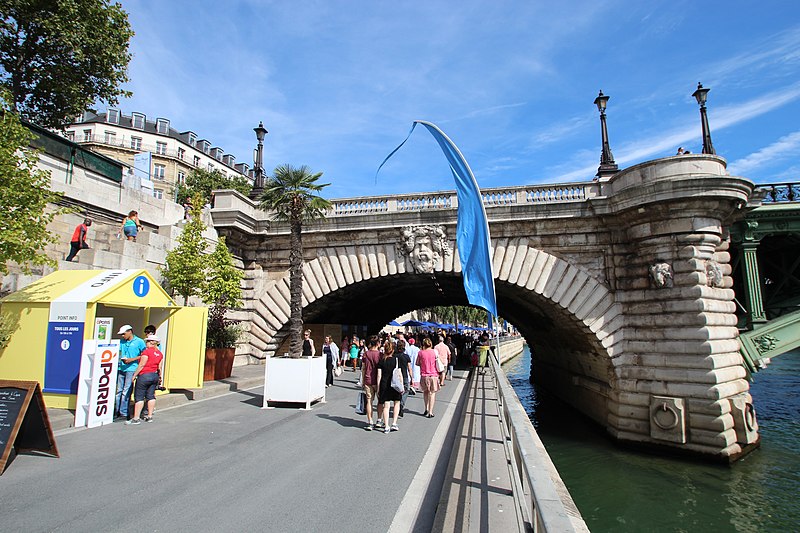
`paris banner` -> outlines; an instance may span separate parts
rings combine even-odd
[[[378,168],[376,176],[382,167],[407,141],[417,124],[425,126],[438,143],[449,163],[455,182],[458,202],[456,240],[461,263],[464,286],[469,303],[483,308],[496,316],[497,312],[494,281],[490,249],[490,239],[488,223],[480,191],[472,171],[461,153],[452,141],[435,125],[429,122],[417,120],[413,125],[406,139],[388,155]]]

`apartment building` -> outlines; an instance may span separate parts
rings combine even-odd
[[[253,171],[247,163],[237,163],[234,155],[225,153],[223,149],[213,145],[209,140],[201,138],[193,131],[179,132],[171,126],[169,119],[161,118],[150,120],[142,113],[134,112],[126,116],[118,109],[110,108],[105,114],[87,111],[75,122],[66,127],[65,135],[68,139],[96,152],[120,161],[133,168],[136,154],[150,153],[150,169],[137,169],[139,174],[148,174],[153,183],[153,195],[157,198],[172,199],[176,185],[182,183],[193,169],[218,170],[227,175],[239,174],[253,181]]]

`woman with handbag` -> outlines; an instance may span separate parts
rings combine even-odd
[[[384,433],[400,430],[397,425],[400,409],[400,404],[404,388],[402,375],[398,358],[394,354],[394,344],[388,339],[384,344],[382,357],[377,366],[378,374],[378,412],[380,413],[384,423]],[[393,402],[392,424],[389,426],[389,402]],[[399,378],[399,385],[397,382]]]
[[[341,373],[339,365],[339,349],[333,341],[330,335],[326,335],[322,349],[324,355],[326,359],[326,387],[333,386],[334,372],[337,376]]]

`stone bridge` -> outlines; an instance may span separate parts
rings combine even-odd
[[[757,425],[740,352],[727,228],[745,214],[754,186],[748,179],[727,175],[724,158],[692,153],[638,164],[600,181],[482,190],[492,237],[494,273],[499,314],[517,327],[532,349],[534,379],[606,428],[615,439],[642,446],[674,449],[729,461],[758,444]],[[404,312],[434,305],[467,305],[455,240],[457,200],[454,192],[334,200],[329,218],[304,227],[304,319],[307,323],[365,325],[374,332]],[[246,198],[233,191],[218,192],[212,214],[215,228],[224,236],[246,272],[246,299],[242,317],[250,322],[248,353],[254,357],[273,356],[287,335],[289,317],[288,224],[273,221]]]

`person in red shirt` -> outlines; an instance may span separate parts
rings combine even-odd
[[[145,399],[147,400],[148,414],[143,420],[152,423],[155,406],[155,389],[162,384],[163,380],[164,354],[157,348],[161,340],[153,334],[147,336],[145,340],[147,347],[140,355],[139,364],[134,374],[135,382],[134,396],[135,400],[134,411],[134,417],[125,424],[137,425],[141,423],[140,416],[144,406]]]
[[[80,223],[75,229],[70,242],[70,252],[65,261],[72,261],[80,250],[85,248],[88,249],[87,237],[88,229],[92,224],[92,220],[86,217],[81,225]]]

